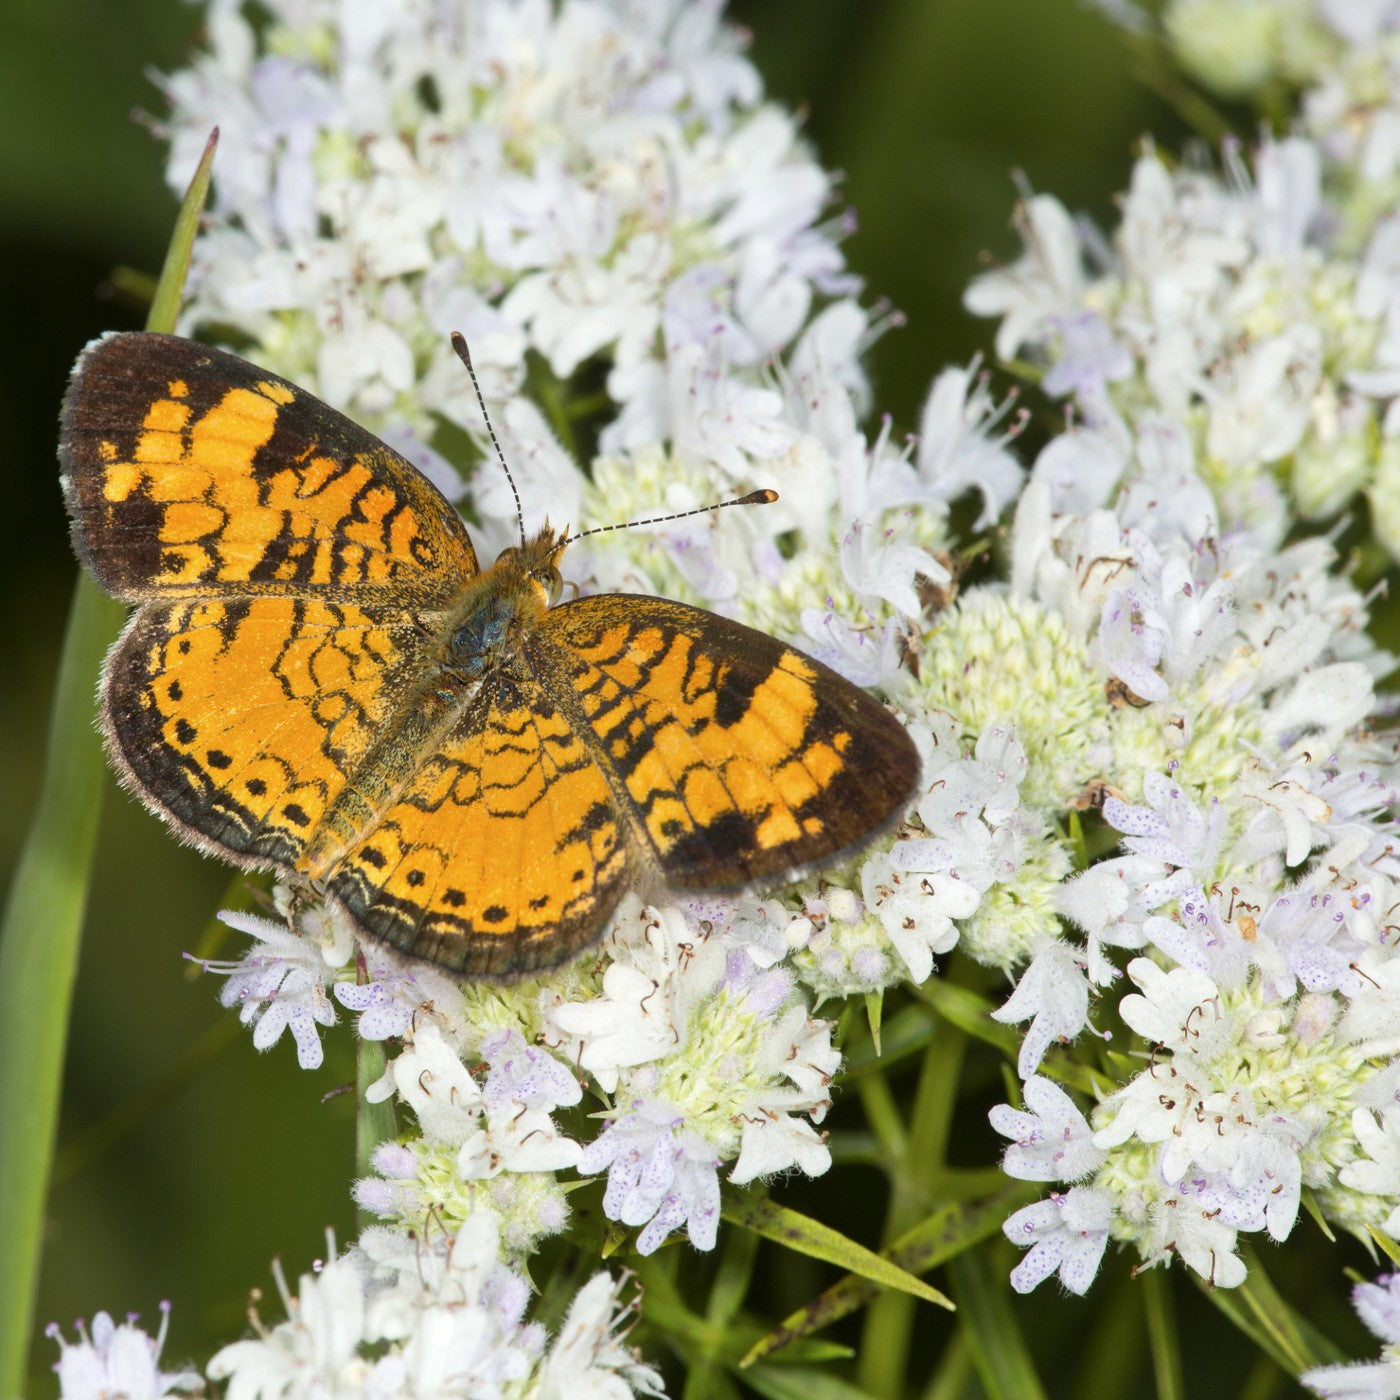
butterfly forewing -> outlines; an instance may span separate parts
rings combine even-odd
[[[447,601],[478,566],[468,536],[453,508],[422,474],[370,433],[301,389],[234,356],[175,337],[130,332],[107,336],[89,346],[78,363],[62,409],[60,455],[76,550],[107,590],[126,601],[236,594],[276,594],[432,606]]]

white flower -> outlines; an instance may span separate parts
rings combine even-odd
[[[551,1011],[551,1026],[579,1044],[578,1062],[609,1094],[616,1089],[621,1069],[665,1057],[677,1048],[691,1005],[707,992],[723,969],[724,953],[718,940],[693,941],[680,909],[643,909],[639,901],[631,901],[615,920],[618,929],[642,927],[642,940],[618,947],[603,976],[602,995],[586,1002],[567,1002]]]
[[[426,963],[390,958],[380,947],[371,947],[365,955],[370,978],[366,983],[337,980],[333,988],[336,999],[349,1009],[358,1012],[357,1033],[365,1040],[409,1038],[418,1018],[431,1016],[455,1043],[464,1032],[460,985],[448,974]]]
[[[435,1023],[426,1022],[418,1027],[410,1044],[388,1065],[384,1077],[369,1089],[366,1097],[377,1102],[396,1092],[413,1111],[426,1139],[457,1148],[477,1129],[483,1099],[479,1086]]]
[[[1312,1368],[1299,1375],[1299,1382],[1329,1400],[1396,1400],[1400,1395],[1400,1357],[1369,1363],[1337,1364]]]
[[[273,1268],[287,1313],[287,1320],[255,1338],[225,1346],[209,1361],[208,1376],[215,1381],[226,1381],[228,1400],[272,1400],[345,1394],[363,1387],[371,1364],[359,1352],[367,1340],[364,1277],[352,1254],[331,1259],[317,1273],[302,1275],[296,1297],[289,1292],[279,1266]]]
[[[947,368],[935,376],[921,413],[915,463],[924,494],[937,502],[951,502],[969,488],[981,493],[983,504],[974,528],[985,528],[997,520],[1024,480],[1024,469],[1009,450],[1010,440],[1020,428],[1019,416],[1001,437],[991,436],[1006,416],[1012,402],[1009,398],[998,407],[992,398],[985,373],[978,373],[975,364],[967,369]]]
[[[663,1100],[638,1098],[618,1110],[601,1133],[584,1151],[577,1167],[585,1174],[608,1170],[608,1183],[604,1197],[605,1214],[625,1224],[644,1226],[635,1243],[640,1254],[654,1253],[672,1231],[684,1226],[694,1247],[705,1251],[714,1248],[719,1216],[718,1156],[704,1138],[685,1127],[685,1116]]]
[[[577,1293],[556,1339],[543,1359],[537,1375],[537,1400],[621,1400],[628,1392],[656,1396],[665,1395],[660,1375],[623,1343],[622,1335],[637,1304],[619,1305],[620,1287],[607,1274],[596,1274]]]
[[[1394,1111],[1377,1115],[1358,1107],[1351,1116],[1351,1124],[1358,1146],[1365,1155],[1343,1166],[1337,1176],[1341,1184],[1357,1191],[1400,1202],[1400,1124]],[[1400,1204],[1396,1204],[1380,1228],[1394,1236],[1400,1229]],[[1399,1334],[1386,1340],[1400,1341]]]
[[[1132,807],[1110,794],[1103,806],[1105,821],[1124,834],[1123,847],[1137,856],[1149,857],[1194,873],[1199,881],[1214,872],[1224,831],[1225,813],[1218,800],[1203,814],[1182,784],[1161,773],[1150,772],[1143,775],[1144,807]]]
[[[137,1326],[135,1316],[117,1325],[106,1311],[93,1315],[90,1334],[81,1321],[77,1323],[79,1342],[69,1343],[56,1324],[49,1324],[44,1333],[60,1346],[60,1358],[54,1365],[62,1400],[105,1400],[116,1395],[127,1400],[166,1400],[173,1392],[203,1390],[203,1379],[195,1372],[162,1372],[158,1365],[168,1329],[171,1304],[162,1302],[160,1330],[154,1338]]]
[[[1003,359],[1011,358],[1024,343],[1041,341],[1059,317],[1073,316],[1080,305],[1084,286],[1079,239],[1072,221],[1060,202],[1044,194],[1031,198],[1017,209],[1017,226],[1027,250],[1013,267],[979,276],[963,295],[966,308],[978,315],[1004,315],[996,339],[996,354]]]
[[[1223,1020],[1217,988],[1210,978],[1194,970],[1181,968],[1164,971],[1147,959],[1139,958],[1128,964],[1127,973],[1140,989],[1141,994],[1129,994],[1119,1004],[1120,1013],[1129,1026],[1151,1044],[1162,1045],[1172,1049],[1191,1048],[1202,1054],[1207,1053]]]
[[[1393,1400],[1400,1395],[1400,1355],[1395,1354],[1400,1338],[1400,1275],[1379,1275],[1374,1283],[1357,1283],[1352,1292],[1353,1306],[1363,1323],[1384,1343],[1382,1359],[1375,1362],[1330,1365],[1311,1369],[1300,1376],[1300,1382],[1331,1400]]]
[[[240,1021],[254,1027],[253,1045],[261,1051],[271,1047],[288,1028],[297,1046],[299,1064],[305,1069],[317,1069],[324,1059],[317,1026],[334,1026],[336,1018],[326,985],[349,952],[339,939],[323,942],[308,932],[300,932],[287,924],[239,912],[223,911],[219,917],[226,924],[258,940],[238,963],[203,962],[204,969],[228,976],[219,998],[224,1007],[239,1006]]]
[[[989,1115],[993,1127],[1004,1136],[1014,1139],[1003,1157],[1003,1169],[1008,1175],[1025,1180],[1076,1182],[1102,1166],[1104,1153],[1094,1146],[1088,1122],[1070,1097],[1051,1081],[1037,1075],[1028,1079],[1022,1089],[1027,1111],[1017,1111],[1004,1104],[994,1107]]]
[[[1074,1187],[1064,1194],[1053,1193],[1048,1199],[1017,1211],[1004,1222],[1003,1232],[1013,1244],[1031,1251],[1011,1272],[1011,1284],[1018,1293],[1027,1293],[1056,1272],[1063,1286],[1080,1297],[1088,1291],[1102,1259],[1114,1213],[1112,1197],[1108,1192],[1092,1187]]]
[[[1185,1264],[1213,1286],[1231,1288],[1240,1286],[1246,1276],[1246,1267],[1237,1254],[1237,1230],[1222,1219],[1219,1211],[1209,1199],[1204,1207],[1189,1195],[1169,1195],[1158,1201],[1152,1212],[1150,1224],[1141,1244],[1147,1263],[1163,1262],[1176,1253]]]
[[[1055,938],[1046,938],[1038,947],[1008,1000],[992,1014],[993,1019],[1003,1023],[1033,1022],[1023,1038],[1018,1058],[1018,1071],[1027,1081],[1032,1076],[1052,1044],[1068,1044],[1075,1039],[1087,1021],[1089,988],[1080,956],[1070,945]]]
[[[866,908],[877,916],[889,940],[905,964],[911,980],[920,984],[931,975],[934,955],[949,951],[956,944],[958,933],[955,921],[973,914],[981,900],[977,888],[950,872],[896,869],[891,853],[878,851],[867,858],[861,869],[861,891]]]

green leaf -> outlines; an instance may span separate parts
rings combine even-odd
[[[1400,1245],[1394,1240],[1374,1227],[1368,1225],[1367,1232],[1370,1239],[1377,1249],[1381,1251],[1393,1266],[1400,1266]]]
[[[1142,1273],[1137,1280],[1144,1293],[1143,1303],[1146,1318],[1157,1400],[1185,1400],[1186,1394],[1182,1363],[1182,1349],[1177,1327],[1171,1276],[1165,1270],[1151,1269]]]
[[[0,1396],[19,1395],[23,1389],[46,1199],[52,1164],[71,1000],[105,781],[105,766],[93,718],[93,693],[103,654],[118,631],[123,610],[81,575],[72,602],[60,660],[39,799],[15,873],[0,930],[0,1212],[0,1277],[6,1281],[0,1308]],[[182,206],[162,276],[163,293],[152,306],[148,328],[172,329],[191,244],[207,190],[210,149]]]
[[[725,1220],[800,1253],[828,1262],[882,1286],[897,1289],[941,1307],[952,1308],[952,1302],[945,1295],[888,1260],[821,1222],[769,1201],[726,1189],[722,1197],[722,1215]]]
[[[1214,1287],[1194,1274],[1193,1279],[1219,1311],[1247,1336],[1284,1371],[1295,1376],[1308,1368],[1349,1359],[1336,1345],[1293,1308],[1276,1290],[1256,1255],[1243,1247],[1240,1252],[1249,1270],[1244,1282],[1235,1289]]]
[[[151,331],[172,332],[176,324],[194,241],[208,192],[219,131],[215,128],[210,135],[198,166],[180,207],[147,319],[146,328]]]
[[[881,1053],[881,1030],[884,995],[882,990],[866,992],[864,1000],[871,1040],[877,1058]]]
[[[755,1367],[745,1372],[744,1381],[768,1400],[870,1400],[867,1392],[827,1372],[807,1367],[792,1367],[769,1364]]]
[[[955,1203],[941,1207],[895,1240],[882,1255],[896,1266],[916,1274],[926,1273],[996,1234],[1008,1213],[1036,1198],[1033,1186],[1017,1183],[974,1205]],[[878,1294],[880,1287],[866,1276],[852,1273],[821,1293],[812,1302],[788,1315],[778,1327],[762,1337],[742,1359],[745,1367],[849,1315],[871,1302]]]
[[[989,1400],[1043,1400],[1045,1394],[1010,1301],[1010,1286],[1004,1274],[993,1271],[990,1251],[980,1250],[961,1253],[950,1265],[959,1312],[959,1328],[969,1347],[975,1367]]]
[[[23,1387],[46,1196],[54,1145],[69,1011],[105,779],[105,766],[93,718],[93,686],[104,652],[119,628],[122,609],[80,576],[70,610],[51,715],[49,743],[39,801],[13,881],[0,934],[0,1198],[0,1276],[6,1280],[0,1311],[0,1395],[19,1395]]]

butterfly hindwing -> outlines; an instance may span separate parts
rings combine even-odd
[[[515,977],[556,965],[595,943],[627,885],[634,866],[625,830],[618,822],[608,781],[591,752],[546,689],[533,679],[503,677],[484,683],[463,715],[369,834],[344,854],[328,881],[328,891],[362,929],[402,950],[474,977]]]
[[[609,774],[615,798],[643,854],[666,884],[678,889],[725,889],[782,876],[857,846],[901,814],[917,780],[920,761],[906,730],[879,702],[812,658],[742,624],[672,600],[632,595],[602,595],[565,603],[548,611],[528,652],[572,710],[580,733]]]
[[[254,594],[294,595],[367,602],[391,596],[402,605],[432,606],[445,600],[478,565],[466,531],[452,507],[421,473],[366,430],[303,390],[230,354],[172,336],[123,332],[91,343],[79,360],[62,407],[60,456],[76,551],[108,591],[125,601]]]
[[[313,829],[390,719],[395,698],[423,666],[423,637],[396,612],[281,597],[191,599],[139,609],[108,658],[101,692],[109,749],[124,781],[189,840],[246,866],[293,869]]]

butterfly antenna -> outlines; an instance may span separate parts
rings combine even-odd
[[[514,498],[522,549],[526,545],[523,521],[523,510],[518,490],[491,421],[471,358],[465,337],[459,331],[452,331],[451,342],[456,353],[465,365],[481,409],[490,440],[510,486]]]
[[[679,512],[591,528],[566,537],[560,544],[571,543],[582,538],[612,531],[669,522],[734,506],[762,505],[776,502],[779,493],[771,489],[763,488],[741,497]]]

